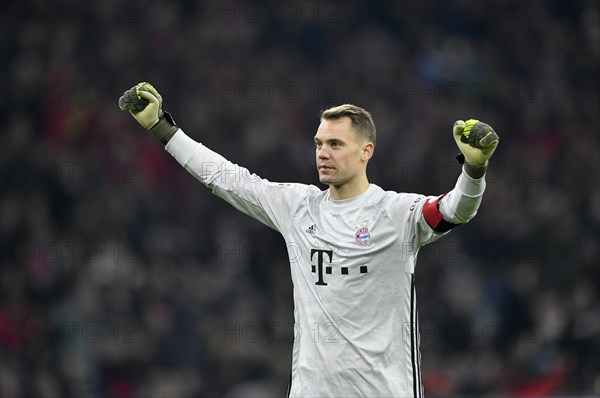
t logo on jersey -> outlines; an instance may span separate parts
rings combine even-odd
[[[323,254],[327,254],[329,258],[329,263],[333,262],[332,261],[333,251],[331,250],[327,250],[311,249],[311,261],[312,261],[315,253],[318,253],[317,258],[317,266],[313,265],[311,267],[312,273],[316,272],[318,267],[318,280],[315,285],[321,285],[325,286],[328,284],[323,281]],[[332,267],[327,265],[326,270],[327,275],[332,273]]]
[[[323,274],[324,254],[326,254],[328,258],[328,263],[331,264],[333,257],[333,250],[311,249],[311,253],[310,258],[313,262],[314,254],[317,253],[317,265],[311,265],[311,271],[314,273],[318,273],[318,280],[315,285],[327,286],[327,284],[323,278]],[[339,268],[342,275],[348,275],[348,267],[343,267],[343,266]],[[366,265],[364,265],[359,268],[361,274],[368,273],[368,269]],[[328,265],[330,266],[325,266],[325,274],[332,274],[332,266]]]

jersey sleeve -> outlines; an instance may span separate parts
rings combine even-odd
[[[473,179],[463,170],[454,188],[447,193],[439,196],[428,196],[416,194],[400,194],[395,202],[393,211],[399,219],[404,221],[406,227],[403,239],[415,250],[422,246],[435,241],[455,227],[468,222],[475,216],[480,205],[485,187],[485,178]]]
[[[303,196],[308,186],[302,184],[280,183],[271,182],[252,173],[247,169],[229,161],[219,154],[192,139],[179,129],[171,139],[165,148],[183,167],[199,181],[212,190],[215,195],[223,199],[240,211],[276,230],[281,232],[291,219],[291,215]]]

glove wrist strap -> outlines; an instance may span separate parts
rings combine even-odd
[[[487,166],[487,161],[485,165],[473,165],[466,161],[465,160],[463,167],[466,173],[472,178],[477,179],[481,178],[486,174]]]
[[[460,153],[460,154],[456,156],[457,161],[462,164],[465,171],[469,176],[475,179],[481,178],[485,175],[488,165],[488,161],[483,165],[474,165],[469,163],[465,158],[464,154]]]
[[[164,113],[157,123],[152,126],[148,131],[157,139],[165,146],[173,136],[178,129],[179,129],[171,115],[168,112],[164,111]]]

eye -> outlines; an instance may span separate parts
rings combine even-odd
[[[337,142],[332,142],[331,147],[334,149],[336,149],[340,147],[340,144]]]
[[[322,144],[317,142],[315,142],[315,146],[318,150],[319,149],[322,147]]]

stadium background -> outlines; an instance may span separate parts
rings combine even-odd
[[[600,219],[598,77],[600,51],[599,8],[596,1],[298,2],[76,1],[2,2],[0,32],[1,199],[0,318],[0,397],[208,397],[283,396],[287,385],[293,335],[292,294],[284,242],[278,234],[231,209],[188,175],[129,115],[120,112],[116,103],[122,92],[139,81],[151,81],[163,95],[165,106],[189,135],[270,180],[317,183],[312,141],[321,108],[349,101],[372,111],[378,128],[378,145],[369,172],[370,180],[388,190],[439,194],[451,188],[459,171],[450,127],[457,118],[478,117],[494,126],[502,138],[488,174],[488,187],[478,217],[422,251],[417,270],[423,377],[428,396],[564,396],[600,394],[600,343],[598,245]]]

